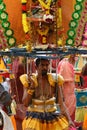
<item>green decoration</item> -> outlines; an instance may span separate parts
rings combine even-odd
[[[13,35],[13,30],[12,29],[9,29],[5,30],[5,34],[8,38],[9,37]]]
[[[75,11],[72,15],[73,19],[78,20],[80,17],[80,13]]]
[[[71,20],[69,24],[69,27],[72,28],[76,28],[78,24],[76,20]]]
[[[77,11],[81,11],[82,10],[82,6],[81,3],[77,3],[74,7],[75,10]]]
[[[8,18],[8,14],[4,11],[0,13],[0,18],[1,20],[5,20],[5,22]]]
[[[16,39],[13,37],[14,31],[12,29],[10,29],[10,22],[8,21],[8,13],[5,11],[6,10],[6,5],[4,3],[3,0],[0,0],[0,22],[1,22],[1,26],[2,26],[2,28],[4,28],[4,33],[6,38],[6,41],[8,41],[5,43],[8,46],[12,47],[15,46],[16,43]],[[6,43],[7,43],[7,44]],[[5,46],[6,47],[6,46]]]
[[[0,3],[0,11],[2,11],[6,9],[6,7],[4,3],[2,3],[4,2]]]
[[[73,46],[74,44],[74,40],[72,38],[68,38],[66,41],[66,44],[69,45]]]
[[[81,3],[85,0],[76,0],[76,2],[81,2]]]
[[[76,46],[78,45],[74,43],[77,35],[76,32],[77,34],[77,30],[80,18],[81,18],[81,13],[82,11],[85,7],[83,3],[84,1],[84,4],[86,0],[76,0],[76,3],[74,7],[74,12],[72,14],[72,19],[69,24],[69,28],[70,27],[68,31],[67,32],[68,38],[66,40],[66,45],[71,45],[72,46],[76,45]]]
[[[69,37],[74,37],[75,35],[75,30],[71,29],[67,32],[67,33]]]
[[[0,0],[0,3],[4,2],[2,1],[4,0]]]
[[[5,28],[5,29],[10,27],[10,22],[8,21],[3,21],[2,23],[2,27]]]
[[[8,45],[11,47],[15,46],[16,42],[16,39],[13,37],[9,37],[7,41]]]

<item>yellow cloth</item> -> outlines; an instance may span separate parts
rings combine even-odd
[[[3,59],[2,58],[1,56],[0,59],[0,70],[6,70],[6,66]],[[3,79],[1,75],[0,76],[0,84],[3,80]]]
[[[20,76],[20,80],[24,87],[27,88],[29,84],[28,83],[28,78],[27,74],[24,74]]]
[[[32,118],[33,117],[26,119],[26,117],[23,121],[22,126],[23,130],[31,129],[34,130],[34,129],[37,130],[62,130],[68,128],[68,124],[69,125],[65,117],[61,117],[60,115],[60,117],[51,121],[48,122],[44,121],[42,123],[40,119]]]
[[[6,66],[3,59],[0,57],[0,70],[2,70],[6,69]]]
[[[29,85],[28,81],[29,83],[28,79],[28,75],[26,74],[24,74],[20,76],[20,80],[23,85],[25,88],[29,87]],[[33,74],[32,73],[32,77],[31,77],[35,84],[35,88],[36,87],[38,86],[37,79],[37,75]]]
[[[63,86],[64,80],[62,76],[60,74],[56,75],[56,74],[49,73],[47,74],[48,76],[48,80],[50,84],[50,85],[54,87],[56,82],[57,82],[59,86]],[[20,80],[23,85],[25,88],[29,87],[28,78],[27,74],[24,74],[20,76]],[[35,87],[39,86],[38,85],[37,79],[37,75],[36,74],[32,74],[32,77],[31,77],[35,84]]]
[[[23,121],[22,126],[23,130],[31,129],[34,130],[32,129],[39,130],[62,130],[68,128],[69,125],[67,120],[66,120],[65,116],[64,116],[60,114],[59,113],[59,112],[56,113],[55,111],[57,110],[53,108],[55,107],[56,108],[55,102],[55,98],[53,97],[54,98],[50,98],[50,99],[45,101],[45,102],[42,100],[33,99],[32,101],[32,105],[30,106],[29,107],[26,117]],[[50,107],[51,105],[51,109]]]
[[[87,108],[83,107],[84,108],[80,107],[82,108],[76,108],[75,115],[75,121],[78,122],[83,122],[84,121],[84,117],[87,112]]]

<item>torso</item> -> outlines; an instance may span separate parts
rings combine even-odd
[[[41,77],[39,81],[37,78],[38,82],[38,86],[35,90],[35,93],[34,98],[42,100],[46,100],[54,96],[55,88],[56,87],[53,87],[49,84],[48,79],[48,78],[41,79]]]

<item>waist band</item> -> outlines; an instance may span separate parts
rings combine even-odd
[[[55,103],[55,98],[51,98],[48,100],[43,101],[41,100],[33,99],[32,101],[32,105],[28,107],[28,111],[41,112],[53,112],[57,110],[57,107]]]

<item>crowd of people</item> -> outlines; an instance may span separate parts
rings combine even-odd
[[[87,114],[86,107],[87,103],[86,98],[87,89],[86,91],[87,80],[86,82],[87,76],[87,64],[85,64],[82,68],[81,74],[81,78],[83,82],[82,86],[78,88],[76,88],[75,83],[75,73],[74,68],[75,64],[75,60],[76,54],[72,54],[67,57],[63,57],[60,61],[58,60],[56,71],[50,72],[50,60],[45,57],[40,58],[36,58],[33,63],[34,69],[32,73],[28,73],[24,70],[26,69],[23,63],[21,62],[17,62],[18,66],[14,67],[16,60],[13,65],[14,69],[17,69],[17,73],[15,70],[16,75],[15,77],[15,81],[13,81],[13,79],[9,81],[7,77],[6,81],[3,77],[3,83],[0,84],[2,89],[0,91],[0,97],[1,95],[0,102],[0,121],[2,121],[0,125],[0,130],[8,130],[8,126],[13,130],[69,130],[74,129],[72,130],[81,129],[86,130],[87,128]],[[6,93],[7,91],[6,96],[2,97],[1,93],[5,91]],[[7,128],[4,128],[6,122],[9,122]],[[81,100],[80,105],[78,105],[79,103],[79,97]],[[14,91],[14,89],[15,82],[16,82],[16,86]],[[6,120],[4,120],[4,116],[6,116]],[[10,88],[10,85],[13,86],[13,88]],[[3,98],[5,102],[4,104],[3,102]],[[57,60],[56,60],[55,64],[56,64]],[[10,82],[10,84],[6,84]],[[82,113],[85,112],[84,114]],[[10,127],[9,125],[10,122]]]

